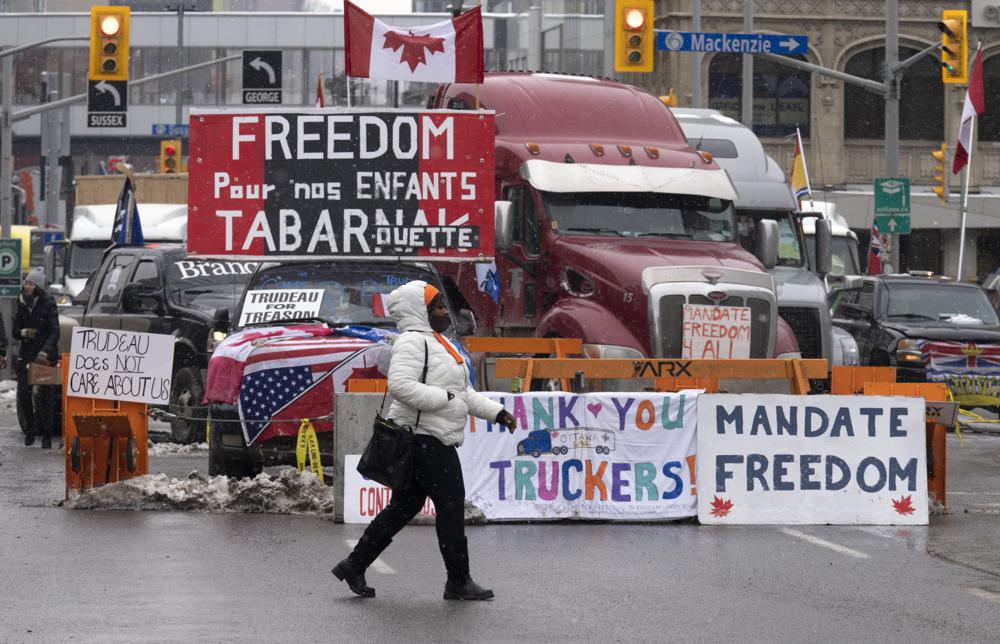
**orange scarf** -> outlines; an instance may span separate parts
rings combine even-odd
[[[463,358],[446,338],[437,332],[432,332],[438,341],[455,360],[459,364],[464,364]]]

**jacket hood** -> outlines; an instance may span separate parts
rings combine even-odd
[[[425,299],[426,290],[429,285],[423,280],[413,280],[399,287],[390,293],[387,298],[388,309],[390,314],[396,322],[396,326],[400,332],[409,331],[431,332]]]

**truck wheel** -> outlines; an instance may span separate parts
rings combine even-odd
[[[541,453],[540,452],[539,450],[535,449],[536,450],[532,450],[531,453],[532,457],[537,458],[539,458]]]
[[[224,475],[232,478],[253,477],[260,473],[263,468],[263,464],[246,463],[221,456],[221,437],[217,430],[212,432],[209,450],[208,464],[209,476],[215,476]]]
[[[174,442],[184,444],[205,441],[205,412],[201,402],[203,397],[204,389],[199,370],[193,367],[183,367],[174,376],[172,385],[170,411],[186,420],[171,420],[171,432]]]

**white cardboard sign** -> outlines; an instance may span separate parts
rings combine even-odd
[[[239,325],[243,326],[249,324],[256,324],[278,320],[299,319],[318,316],[321,308],[324,295],[324,289],[267,289],[249,291],[245,294]]]
[[[393,491],[387,487],[366,478],[357,471],[357,465],[361,456],[348,454],[345,458],[344,481],[344,523],[363,524],[370,523],[379,512],[389,504]],[[428,517],[435,517],[436,513],[433,502],[428,498],[418,515]]]
[[[72,334],[67,396],[159,404],[168,404],[170,400],[174,345],[173,336],[120,330],[75,327]]]
[[[708,524],[765,524],[924,525],[928,523],[928,500],[924,402],[920,398],[855,396],[703,395],[698,400],[697,480],[699,521]]]
[[[693,359],[744,359],[750,357],[751,326],[751,309],[746,307],[716,306],[684,304],[683,313],[683,340],[682,357]]]

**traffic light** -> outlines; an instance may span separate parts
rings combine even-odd
[[[181,170],[181,149],[182,141],[178,139],[161,141],[161,147],[159,161],[159,169],[161,173],[179,173]]]
[[[654,8],[654,0],[616,0],[615,35],[615,72],[653,72]]]
[[[128,79],[130,7],[126,6],[99,6],[91,8],[89,79],[94,80],[110,80],[123,81]]]
[[[942,82],[946,84],[967,84],[968,76],[967,10],[944,10],[938,26],[942,34],[941,42]]]
[[[938,150],[932,151],[931,155],[934,159],[934,179],[935,183],[933,191],[942,203],[947,203],[949,188],[948,184],[949,174],[946,170],[947,152],[947,145],[943,143]]]

